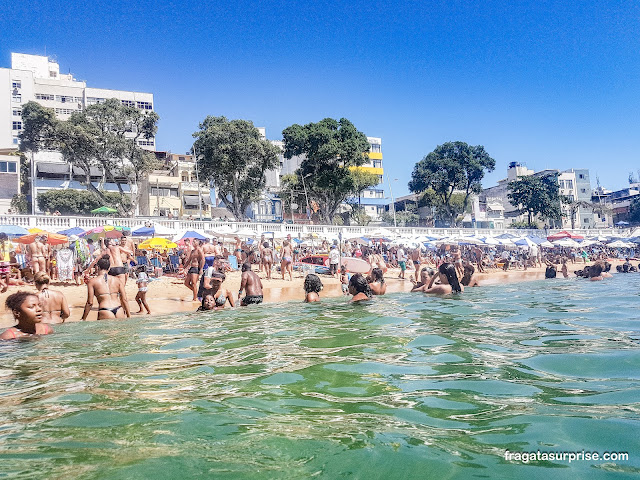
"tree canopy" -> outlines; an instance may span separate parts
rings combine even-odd
[[[138,143],[139,139],[149,139],[156,135],[159,116],[154,112],[144,112],[133,107],[123,105],[119,100],[112,98],[102,103],[87,106],[84,110],[74,112],[67,121],[58,120],[52,110],[44,107],[35,102],[28,102],[23,108],[24,129],[21,135],[21,150],[35,152],[42,148],[53,148],[59,150],[66,161],[81,168],[85,176],[84,185],[101,204],[114,206],[123,215],[136,210],[139,196],[139,182],[155,165],[155,157],[153,153],[141,148]],[[103,170],[108,181],[117,185],[120,195],[120,200],[114,202],[113,198],[107,196],[92,184],[90,175],[91,167],[97,167]],[[123,185],[129,185],[132,203],[125,199],[126,195]]]
[[[471,194],[479,194],[482,190],[481,181],[485,173],[493,171],[495,167],[495,161],[485,150],[482,145],[472,146],[460,141],[441,144],[415,165],[409,185],[410,192],[421,193],[430,188],[441,199],[442,213],[454,223],[457,215],[456,209],[452,204],[452,199],[454,192],[460,192],[464,195],[462,211],[466,211]]]
[[[51,190],[41,193],[37,199],[39,210],[53,212],[57,210],[64,215],[86,215],[91,213],[91,210],[98,208],[105,204],[88,191],[84,190],[78,190],[69,189],[65,190]],[[116,192],[103,192],[108,205],[115,205],[124,198],[127,203],[125,207],[130,208],[128,197],[122,197]]]
[[[355,170],[348,168],[361,166],[368,161],[369,144],[365,134],[357,130],[353,124],[345,118],[338,120],[326,118],[318,122],[303,125],[294,124],[283,130],[284,146],[284,156],[288,159],[298,156],[303,157],[300,166],[295,173],[301,181],[303,177],[310,202],[318,205],[320,220],[331,224],[340,205],[353,195],[357,196],[363,189],[380,183],[377,176],[366,176]]]
[[[246,217],[245,211],[250,204],[258,199],[266,183],[265,172],[278,166],[279,149],[268,141],[262,138],[259,131],[250,120],[228,120],[224,117],[207,116],[193,135],[196,140],[194,145],[201,182],[213,181],[219,198],[238,220]]]
[[[562,215],[558,185],[557,174],[551,174],[542,176],[531,175],[525,176],[508,184],[508,192],[507,196],[511,204],[517,208],[518,212],[522,214],[526,213],[528,217],[528,224],[532,224],[533,217],[538,214],[543,218],[553,220],[559,220]]]

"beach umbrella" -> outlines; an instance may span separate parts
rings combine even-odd
[[[519,237],[515,235],[510,233],[505,233],[495,237],[495,238],[500,239],[515,239]]]
[[[84,234],[85,230],[79,227],[74,227],[59,231],[56,233],[68,236],[75,235],[79,235]]]
[[[45,232],[45,230],[35,227],[28,229],[29,234],[39,233],[41,232]]]
[[[453,237],[462,245],[485,245],[485,242],[479,238],[471,236],[459,236],[457,237]]]
[[[610,243],[606,244],[607,247],[614,248],[630,248],[629,245],[631,245],[635,248],[635,245],[624,242],[620,240],[617,240]]]
[[[39,231],[41,232],[31,234],[16,238],[14,242],[25,244],[29,244],[34,242],[36,238],[46,234],[47,236],[47,243],[51,245],[57,245],[64,244],[68,242],[68,237],[64,235],[57,234],[44,231]]]
[[[132,228],[132,236],[171,236],[176,234],[176,230],[162,225],[152,221],[151,225],[139,225]]]
[[[118,210],[111,207],[105,206],[101,206],[101,207],[91,210],[91,213],[98,214],[109,214],[116,213],[117,211]]]
[[[553,248],[554,246],[551,242],[547,241],[545,241],[540,244],[540,247],[549,248]]]
[[[494,237],[490,236],[486,237],[483,237],[482,239],[485,245],[493,245],[491,246],[499,245],[501,244],[499,240]]]
[[[220,225],[222,226],[215,227],[207,231],[219,237],[223,237],[232,238],[235,236],[235,230],[228,225]]]
[[[137,248],[141,250],[155,249],[156,250],[165,250],[177,247],[177,244],[168,240],[164,238],[157,238],[155,237],[150,239],[146,240],[139,244]]]
[[[22,227],[14,225],[0,225],[0,233],[5,233],[9,237],[18,237],[30,234],[30,232],[26,229]]]
[[[615,224],[617,226],[628,226],[629,224],[629,222],[624,221],[620,221]]]
[[[86,238],[90,238],[94,240],[98,238],[120,238],[124,235],[122,232],[126,230],[131,230],[127,227],[107,225],[102,226],[94,228],[87,231],[79,235]]]
[[[530,247],[538,244],[527,237],[523,237],[514,241],[515,244],[519,246],[523,246]]]
[[[192,239],[204,240],[209,238],[205,233],[197,230],[184,230],[180,232],[175,236],[174,235],[173,241],[176,242],[180,240],[187,239],[191,238]]]
[[[236,231],[235,234],[240,237],[255,237],[257,236],[257,232],[247,227],[245,227]]]
[[[553,242],[552,242],[555,246],[570,247],[574,248],[580,246],[580,244],[570,238],[563,238],[565,239],[560,239]]]

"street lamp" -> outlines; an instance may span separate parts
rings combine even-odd
[[[389,188],[393,207],[393,211],[394,227],[395,228],[397,227],[396,212],[395,202],[394,199],[392,191],[391,184],[390,180],[387,178]],[[395,182],[399,179],[395,178],[397,179],[393,179],[393,182]]]
[[[195,165],[196,178],[198,186],[198,195],[199,215],[199,219],[201,222],[202,218],[202,203],[201,188],[199,178],[199,174],[197,156],[195,144],[194,142],[193,148]]]

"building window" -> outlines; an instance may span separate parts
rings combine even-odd
[[[93,104],[97,104],[104,103],[106,99],[105,98],[97,97],[87,97],[87,104],[91,105]]]
[[[381,151],[381,145],[379,144],[370,144],[370,152],[375,153],[380,153]]]
[[[581,189],[581,193],[586,193],[586,189]]]
[[[566,180],[565,185],[566,188],[569,189],[573,189],[573,181],[571,180]]]
[[[153,108],[151,103],[149,102],[144,102],[138,101],[137,104],[137,108],[145,110],[152,110]]]
[[[579,174],[578,178],[580,179],[584,179],[584,175],[583,174]]]
[[[17,169],[17,165],[16,162],[11,162],[4,161],[0,162],[0,173],[16,173]]]
[[[44,94],[37,94],[35,95],[37,100],[42,100],[51,101],[55,100],[55,96],[54,95]]]
[[[373,167],[376,168],[382,168],[382,161],[380,160],[374,160],[373,163]]]
[[[54,71],[50,71],[49,74],[50,72],[50,76],[51,78],[55,78],[57,77],[57,73]]]
[[[379,184],[380,183],[384,182],[383,181],[383,177],[382,175],[378,175]]]
[[[124,106],[131,107],[135,107],[135,101],[129,100],[121,100],[121,104]]]
[[[21,109],[13,109],[13,112],[12,112],[14,116],[21,116],[22,113]]]
[[[185,157],[183,156],[179,156],[179,161],[185,161]]]
[[[174,197],[178,197],[178,189],[168,188],[162,188],[152,187],[151,190],[151,195],[153,196],[170,197],[168,196]]]
[[[55,112],[56,114],[69,115],[75,112],[76,111],[72,109],[60,108],[55,108]]]
[[[21,103],[21,95],[19,94],[13,94],[12,97],[12,101],[16,103]]]
[[[13,140],[13,144],[17,144],[15,145],[19,144],[19,139],[16,137],[14,137]]]
[[[138,145],[141,146],[154,146],[154,140],[152,139],[148,140],[138,140]]]
[[[12,129],[15,130],[22,130],[22,122],[20,121],[13,121],[12,124]]]
[[[12,87],[13,89],[17,89],[21,88],[21,81],[19,80],[13,80],[12,83]]]

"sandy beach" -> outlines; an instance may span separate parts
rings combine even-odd
[[[180,312],[191,312],[197,309],[199,302],[193,302],[191,293],[183,284],[183,279],[166,275],[152,281],[149,285],[147,300],[154,315],[159,315]],[[304,300],[303,282],[304,277],[295,271],[293,281],[280,279],[279,272],[274,271],[275,278],[268,280],[263,272],[259,274],[263,282],[265,303]],[[492,270],[487,273],[477,274],[480,286],[538,280],[544,278],[545,267],[523,269],[512,269],[505,272],[501,270]],[[68,300],[72,315],[65,322],[80,322],[86,300],[87,290],[86,286],[67,283],[52,282],[51,289],[62,291]],[[415,274],[414,270],[406,270],[406,280],[397,278],[401,270],[392,268],[386,273],[387,293],[411,291],[412,285],[408,277]],[[8,292],[0,295],[0,328],[6,328],[14,324],[12,316],[5,308],[5,300],[8,295],[20,290],[36,291],[32,284],[21,287],[11,287]],[[320,297],[343,297],[339,280],[325,275],[319,275],[325,287]],[[146,315],[146,313],[137,314],[138,307],[134,299],[137,292],[135,281],[128,279],[126,289],[132,317]],[[237,296],[241,278],[240,270],[228,273],[224,286]],[[570,278],[575,276],[572,271],[583,268],[583,263],[569,264]],[[97,319],[97,303],[95,302],[89,317],[89,322]],[[614,272],[615,265],[623,263],[623,260],[610,260]],[[558,272],[560,278],[562,273]]]

